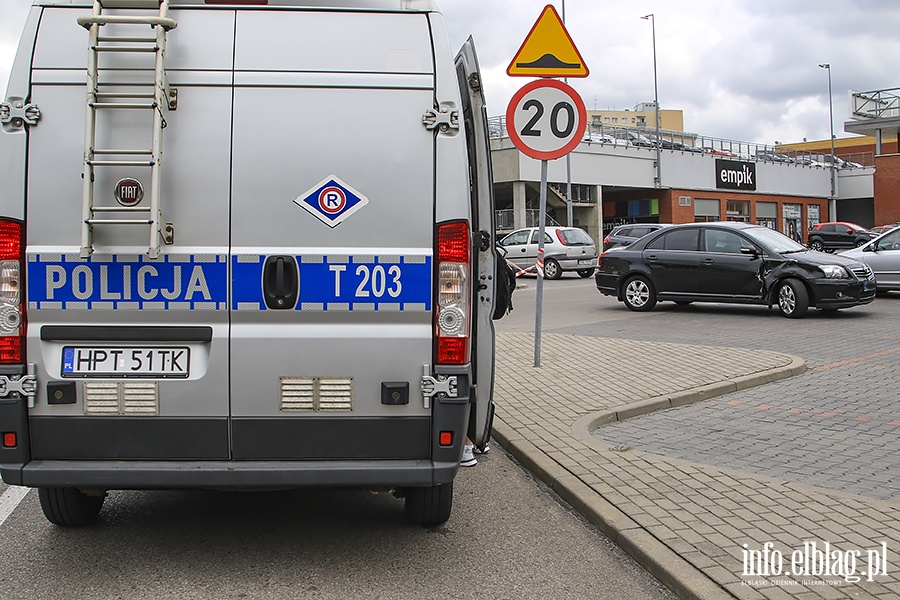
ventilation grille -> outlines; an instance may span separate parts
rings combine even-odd
[[[84,414],[89,415],[143,415],[154,416],[159,414],[159,405],[158,382],[84,382]]]
[[[353,411],[353,378],[280,377],[280,383],[281,391],[280,410],[294,412],[333,411]]]

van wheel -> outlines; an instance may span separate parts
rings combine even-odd
[[[625,283],[623,290],[623,300],[626,307],[633,311],[643,312],[651,310],[657,302],[652,284],[648,279],[643,276],[634,276]]]
[[[809,242],[808,246],[811,250],[818,251],[823,251],[824,247],[823,242],[818,239],[814,239]]]
[[[595,269],[591,268],[589,269],[585,269],[577,270],[577,274],[583,278],[587,278],[594,274],[594,270]]]
[[[546,259],[544,266],[544,277],[547,279],[556,280],[560,278],[562,274],[562,270],[559,265],[557,261],[553,259]]]
[[[45,516],[51,523],[62,526],[80,526],[89,524],[96,519],[102,507],[105,496],[88,496],[75,488],[51,487],[38,489],[41,508]]]
[[[779,287],[777,293],[778,306],[780,311],[785,317],[792,318],[801,318],[807,313],[809,305],[808,293],[803,283],[796,279],[789,279],[783,281]]]
[[[453,484],[452,482],[445,484],[440,484],[430,487],[407,488],[405,498],[405,512],[407,520],[411,523],[429,527],[439,525],[447,521],[451,514],[453,490]]]

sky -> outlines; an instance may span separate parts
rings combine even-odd
[[[589,78],[568,80],[589,109],[632,109],[639,103],[654,100],[653,41],[651,21],[640,18],[653,13],[656,32],[657,77],[660,108],[682,110],[685,130],[706,136],[767,144],[829,139],[828,72],[817,64],[830,63],[835,137],[847,137],[842,124],[850,118],[849,92],[900,88],[900,1],[876,0],[566,0],[565,9],[566,27],[590,72]],[[561,15],[564,0],[439,0],[452,49],[456,51],[470,35],[475,39],[490,116],[504,115],[511,96],[530,79],[506,75],[507,67],[546,5],[552,3]],[[4,90],[30,0],[0,0],[0,89]]]

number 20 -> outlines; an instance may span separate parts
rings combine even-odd
[[[576,120],[575,111],[572,105],[569,103],[561,101],[554,106],[550,113],[550,129],[554,136],[561,139],[568,137],[572,132],[575,126]],[[538,99],[529,99],[523,106],[524,111],[528,111],[535,108],[535,113],[521,131],[520,136],[534,136],[539,137],[542,135],[540,129],[535,129],[535,126],[544,114],[544,106]],[[562,110],[566,112],[566,122],[563,129],[558,128],[559,114]]]

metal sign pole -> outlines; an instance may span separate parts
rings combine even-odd
[[[534,367],[541,367],[541,335],[542,313],[542,298],[544,274],[544,246],[547,194],[548,160],[541,160],[541,169],[540,199],[539,212],[539,243],[537,257],[537,280],[536,295],[535,328]]]

